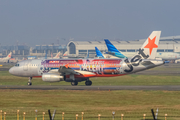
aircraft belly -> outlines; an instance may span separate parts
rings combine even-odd
[[[31,76],[38,76],[37,67],[35,66],[33,67],[31,67],[29,72]]]
[[[149,67],[143,66],[137,66],[139,67],[134,67],[134,68],[132,72],[132,73],[144,70],[148,68]]]

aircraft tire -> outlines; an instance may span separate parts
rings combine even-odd
[[[31,86],[33,84],[30,82],[28,82],[28,86]]]
[[[72,84],[70,85],[74,86],[78,85],[78,82],[76,81],[74,81],[70,83]]]
[[[86,81],[85,84],[87,86],[91,86],[92,85],[92,81],[88,80],[90,81]]]

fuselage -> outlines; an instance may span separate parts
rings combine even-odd
[[[40,77],[44,74],[42,73],[47,73],[52,70],[57,70],[61,67],[59,66],[67,66],[75,71],[81,71],[81,73],[87,71],[90,73],[95,73],[93,74],[87,74],[84,76],[83,74],[79,75],[75,75],[76,78],[81,77],[106,77],[119,76],[135,72],[143,70],[157,66],[163,64],[163,62],[158,60],[156,60],[150,61],[153,63],[145,65],[143,61],[139,59],[140,60],[124,59],[58,59],[60,60],[54,59],[43,59],[45,60],[36,59],[34,60],[26,60],[18,62],[16,65],[9,70],[10,73],[17,76],[28,77]]]
[[[3,58],[0,58],[0,62],[3,62],[8,63],[8,62],[10,58],[5,58],[7,57]]]
[[[8,63],[11,57],[12,52],[11,52],[6,56],[8,57],[0,58],[0,62],[7,62]]]

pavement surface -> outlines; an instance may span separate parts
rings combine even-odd
[[[21,89],[44,90],[159,90],[176,91],[180,91],[180,85],[176,85],[160,86],[79,86],[69,86],[65,85],[61,86],[47,86],[41,85],[43,86],[37,85],[27,86],[9,85],[0,85],[0,89]],[[141,75],[171,75],[180,76],[180,64],[166,64],[161,66],[160,66],[154,69],[147,70],[140,72],[134,74]],[[9,63],[11,64],[5,63],[3,63],[3,67],[0,67],[0,71],[9,70],[10,67],[14,65],[14,63]]]
[[[8,85],[0,85],[0,89],[21,89],[38,90],[158,90],[175,91],[180,91],[180,85],[176,85],[160,86],[32,86],[34,85],[30,86],[24,86]]]

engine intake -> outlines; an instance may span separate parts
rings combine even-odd
[[[42,76],[42,80],[46,82],[55,82],[64,81],[64,76],[59,75],[52,73],[44,73]]]

